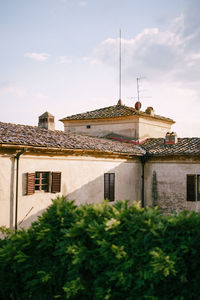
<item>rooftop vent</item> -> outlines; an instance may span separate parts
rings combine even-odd
[[[145,113],[150,115],[153,116],[154,116],[154,111],[153,107],[147,107],[147,110],[146,108]]]
[[[117,103],[118,107],[119,106],[123,105],[122,100],[120,98]]]
[[[178,138],[176,133],[174,132],[170,133],[168,131],[165,137],[165,144],[176,144],[178,142]]]
[[[38,127],[47,129],[48,130],[55,130],[55,125],[54,116],[48,112],[46,112],[40,116],[39,117]]]

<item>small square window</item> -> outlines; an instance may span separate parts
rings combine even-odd
[[[91,125],[87,125],[86,128],[89,129],[91,128]]]

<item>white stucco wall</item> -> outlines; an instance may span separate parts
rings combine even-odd
[[[3,155],[5,156],[0,156],[0,226],[4,225],[7,227],[11,226],[10,225],[10,221],[11,223],[13,222],[12,215],[13,206],[14,196],[13,192],[15,188],[15,184],[13,180],[14,176],[14,158],[9,157],[11,156]]]
[[[64,125],[64,131],[66,132],[70,132],[79,134],[83,134],[92,136],[96,136],[101,137],[111,133],[115,133],[120,135],[124,135],[129,137],[136,138],[138,137],[138,121],[135,117],[135,119],[119,120],[106,120],[108,121],[103,120],[95,121],[96,120],[80,121],[75,122],[77,123],[65,122]],[[90,128],[87,128],[87,125],[90,125]]]
[[[158,120],[152,119],[140,118],[139,121],[139,138],[142,139],[146,137],[159,138],[164,138],[166,134],[166,133],[171,131],[171,125],[165,122],[160,121]]]
[[[175,210],[179,212],[183,210],[191,210],[200,211],[200,202],[195,202],[187,201],[187,174],[200,174],[200,162],[185,161],[179,162],[181,161],[161,162],[147,162],[145,166],[145,198],[147,206],[158,205],[163,212],[169,213]]]
[[[121,135],[127,136],[132,138],[141,139],[148,137],[165,137],[166,133],[171,130],[171,125],[166,122],[160,120],[144,118],[140,117],[134,116],[132,117],[127,117],[126,119],[108,120],[94,120],[82,121],[70,122],[64,121],[64,131],[69,132],[94,136],[106,136],[107,134],[114,133]],[[87,128],[87,125],[90,125],[90,128]]]
[[[76,200],[76,204],[85,203],[93,203],[101,202],[104,197],[104,173],[115,173],[115,200],[122,200],[127,199],[131,201],[135,200],[137,201],[141,200],[141,171],[141,166],[139,162],[135,161],[127,161],[124,159],[111,159],[88,157],[77,157],[73,156],[69,157],[59,156],[61,157],[33,156],[27,155],[21,155],[19,162],[19,187],[18,210],[18,223],[24,219],[21,227],[28,227],[37,217],[40,214],[51,204],[51,199],[55,198],[59,195],[66,195],[68,200]],[[32,173],[37,171],[58,171],[62,173],[61,184],[61,193],[57,194],[36,191],[33,195],[26,195],[26,173]],[[9,178],[11,177],[10,172],[11,169],[10,158],[1,158],[2,163],[0,178],[2,193],[0,201],[1,206],[0,211],[0,225],[4,225],[9,226],[10,222],[10,187],[11,183]],[[13,219],[14,221],[15,201],[15,187],[12,192],[14,197],[13,204]],[[16,172],[16,166],[15,164],[14,175]],[[16,179],[14,176],[14,184]]]

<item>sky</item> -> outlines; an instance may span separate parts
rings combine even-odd
[[[37,126],[39,116],[47,111],[54,115],[56,120],[56,129],[63,130],[63,124],[58,120],[70,115],[117,104],[119,97],[119,31],[121,27],[122,81],[122,101],[125,105],[134,106],[137,99],[136,77],[141,77],[140,84],[140,99],[143,111],[149,106],[153,107],[156,114],[171,118],[177,122],[171,129],[180,137],[200,137],[200,121],[199,117],[200,107],[200,19],[199,15],[200,7],[200,0],[60,0],[0,0],[0,121],[4,122]]]

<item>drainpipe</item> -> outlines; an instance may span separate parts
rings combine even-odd
[[[27,148],[25,148],[23,149],[15,155],[16,161],[17,161],[16,176],[16,195],[15,210],[15,231],[17,230],[18,216],[18,185],[19,169],[19,159],[22,154],[27,151]]]
[[[142,166],[142,177],[141,175],[142,181],[142,196],[141,207],[144,208],[145,206],[145,164],[148,159],[148,156],[146,152],[144,155],[145,156],[143,156],[140,158]]]

